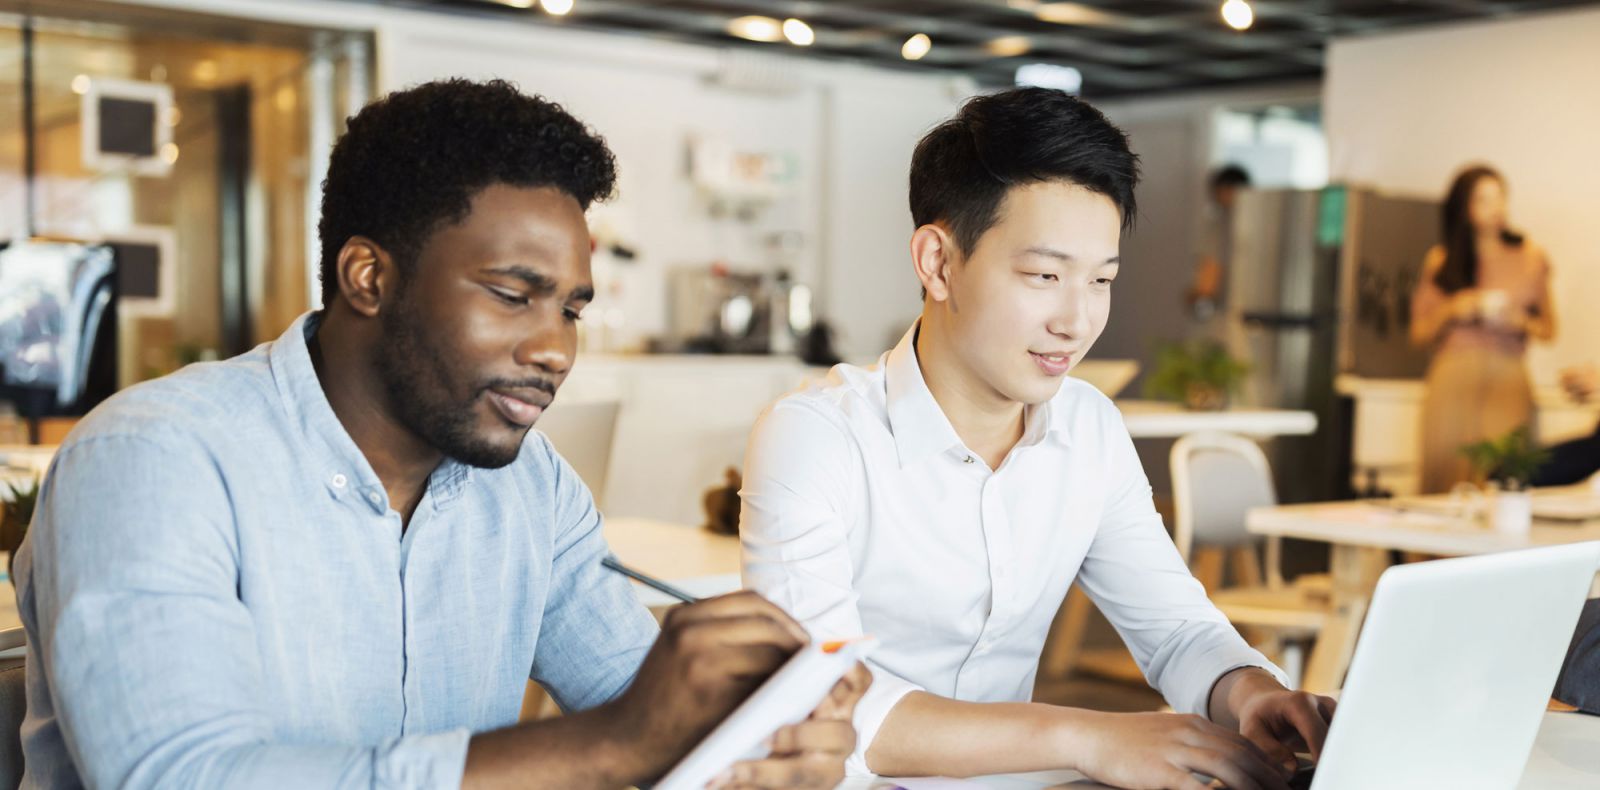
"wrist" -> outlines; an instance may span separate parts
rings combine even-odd
[[[1043,730],[1045,737],[1042,747],[1061,768],[1080,771],[1095,763],[1097,752],[1101,747],[1101,735],[1105,726],[1105,717],[1112,714],[1076,708],[1046,706],[1043,715],[1047,718]]]
[[[619,698],[589,711],[594,717],[595,727],[591,756],[597,765],[608,767],[607,783],[611,786],[637,786],[661,777],[673,764],[674,758],[663,745],[651,741],[648,729],[634,720],[623,699]]]
[[[1285,687],[1270,673],[1260,667],[1248,666],[1232,670],[1217,681],[1210,702],[1211,717],[1214,722],[1237,730],[1244,711],[1252,700],[1261,694],[1285,691]]]

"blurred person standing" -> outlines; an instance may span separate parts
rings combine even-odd
[[[1442,210],[1442,243],[1428,250],[1412,300],[1411,341],[1418,346],[1432,346],[1435,352],[1426,376],[1427,389],[1423,407],[1421,492],[1442,493],[1471,477],[1471,468],[1460,447],[1532,424],[1533,396],[1524,358],[1529,340],[1551,341],[1557,331],[1549,287],[1550,265],[1544,249],[1508,227],[1505,179],[1489,166],[1475,165],[1458,174],[1451,185]]]
[[[1230,228],[1233,208],[1239,191],[1252,185],[1249,174],[1237,164],[1229,164],[1217,169],[1209,180],[1209,203],[1193,276],[1185,297],[1191,316],[1197,321],[1210,325],[1223,313],[1227,267],[1231,250]]]

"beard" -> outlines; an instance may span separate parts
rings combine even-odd
[[[409,300],[408,288],[403,284],[395,300],[395,309],[384,313],[381,319],[383,331],[376,367],[391,406],[402,425],[447,457],[474,467],[494,469],[510,465],[517,457],[528,429],[523,430],[514,441],[495,441],[479,428],[477,401],[493,382],[473,383],[465,397],[454,394],[450,383],[467,379],[450,365],[450,357],[428,333]]]

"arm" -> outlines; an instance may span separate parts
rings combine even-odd
[[[1410,341],[1414,346],[1423,347],[1432,343],[1450,322],[1469,319],[1475,306],[1475,293],[1471,288],[1447,295],[1436,283],[1436,277],[1444,262],[1445,252],[1442,247],[1436,246],[1428,251],[1421,268],[1418,281],[1412,295]]]
[[[43,675],[61,734],[81,778],[90,787],[454,787],[460,780],[469,734],[463,730],[395,737],[377,745],[289,743],[279,737],[273,712],[264,708],[263,679],[251,615],[236,595],[238,547],[225,485],[206,452],[188,442],[105,435],[76,442],[60,451],[47,478],[29,539],[31,554],[23,607],[34,615],[29,658]]]
[[[1525,330],[1530,338],[1542,341],[1551,341],[1555,337],[1557,325],[1554,307],[1550,289],[1551,270],[1548,258],[1542,249],[1537,249],[1538,268],[1538,295],[1526,319]]]

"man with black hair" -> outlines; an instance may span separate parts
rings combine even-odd
[[[585,209],[613,192],[616,165],[605,143],[559,107],[500,82],[450,80],[399,91],[359,112],[333,151],[324,191],[321,270],[325,309],[302,316],[278,339],[227,362],[198,365],[118,394],[91,413],[60,448],[17,565],[20,610],[28,633],[25,787],[619,788],[661,776],[807,638],[803,629],[770,603],[748,592],[674,609],[660,631],[625,579],[601,568],[607,549],[590,492],[533,426],[572,368],[579,314],[593,295]],[[739,764],[724,780],[742,787],[833,787],[855,742],[849,715],[869,678],[859,667],[807,721],[773,733],[771,758]],[[520,703],[529,677],[543,685],[570,715],[518,725]]]
[[[1231,255],[1229,234],[1233,208],[1239,191],[1250,186],[1251,180],[1246,170],[1235,164],[1229,164],[1217,169],[1210,178],[1208,188],[1209,198],[1196,268],[1186,298],[1192,313],[1197,320],[1208,321],[1219,315],[1223,298],[1227,265]]]
[[[746,584],[791,612],[819,639],[873,633],[881,643],[870,662],[875,681],[856,711],[859,744],[850,769],[889,775],[972,775],[1072,768],[1109,785],[1138,788],[1200,788],[1195,773],[1219,778],[1232,788],[1284,788],[1298,747],[1319,753],[1334,701],[1284,688],[1281,672],[1245,644],[1185,567],[1153,506],[1151,492],[1120,414],[1108,398],[1066,372],[1086,354],[1106,324],[1122,232],[1134,220],[1137,161],[1123,133],[1091,106],[1064,93],[1033,87],[976,98],[919,142],[910,167],[911,263],[925,293],[921,317],[874,367],[836,366],[826,380],[781,400],[762,415],[747,450],[741,526]],[[1118,628],[1148,679],[1182,715],[1105,713],[1030,703],[1040,653],[1054,615],[1076,581]]]

